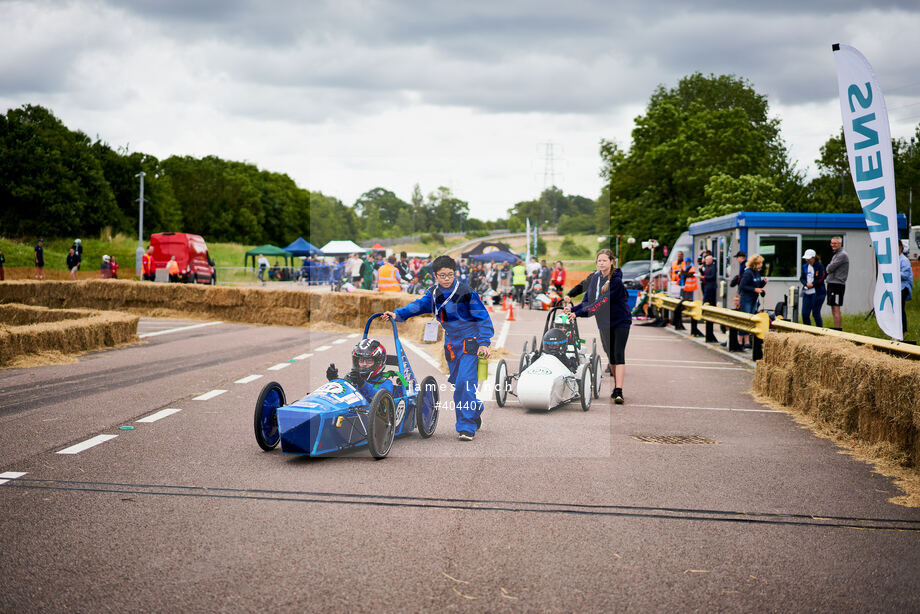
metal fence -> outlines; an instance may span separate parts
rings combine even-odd
[[[764,338],[771,329],[788,332],[799,332],[822,336],[838,338],[899,356],[920,359],[920,347],[912,344],[860,335],[789,321],[780,316],[766,312],[751,314],[735,310],[706,305],[699,301],[686,301],[659,293],[653,293],[649,301],[659,310],[659,317],[681,326],[682,315],[686,313],[691,319],[691,330],[698,333],[697,322],[703,322],[707,324],[706,337],[707,341],[716,341],[712,332],[712,325],[717,324],[729,329],[729,350],[739,349],[736,338],[733,348],[732,340],[739,331],[753,336],[752,342],[753,360],[762,359],[762,343]]]

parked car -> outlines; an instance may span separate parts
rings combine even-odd
[[[623,277],[623,283],[627,289],[641,289],[641,279],[648,278],[650,270],[650,260],[635,260],[624,263],[621,269]],[[663,266],[663,262],[658,260],[653,260],[651,263],[651,269],[652,273],[659,271]]]
[[[206,244],[203,238],[197,234],[167,232],[151,234],[150,243],[153,247],[153,257],[155,269],[165,268],[170,257],[174,255],[179,266],[180,274],[184,282],[211,284],[216,283],[216,273],[214,267],[214,261],[210,258]]]

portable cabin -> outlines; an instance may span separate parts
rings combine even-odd
[[[823,264],[827,264],[831,257],[830,239],[835,236],[841,237],[850,262],[849,272],[842,309],[842,313],[866,313],[871,310],[876,277],[876,257],[862,213],[743,212],[742,211],[691,224],[689,230],[692,241],[693,261],[705,249],[710,250],[719,266],[719,279],[730,280],[739,270],[734,255],[740,250],[748,255],[759,254],[764,258],[763,275],[769,279],[761,308],[771,309],[786,296],[790,286],[800,287],[799,278],[803,261],[802,254],[808,249],[814,249]],[[727,295],[719,298],[719,305],[732,306],[730,298],[737,292],[737,288],[729,288]],[[907,228],[905,215],[898,214],[899,236],[905,236]],[[826,303],[822,315],[831,313]]]

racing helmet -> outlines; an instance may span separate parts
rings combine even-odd
[[[372,379],[378,376],[384,369],[386,357],[386,351],[384,347],[378,340],[365,338],[360,341],[355,347],[352,352],[353,368],[358,374],[366,380]]]
[[[564,357],[567,338],[565,332],[557,328],[551,328],[543,335],[543,351],[560,358]]]

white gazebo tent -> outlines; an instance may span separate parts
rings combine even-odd
[[[359,246],[352,241],[348,240],[349,241],[330,241],[321,248],[320,248],[325,256],[337,256],[348,255],[354,253],[367,253],[368,250]]]

